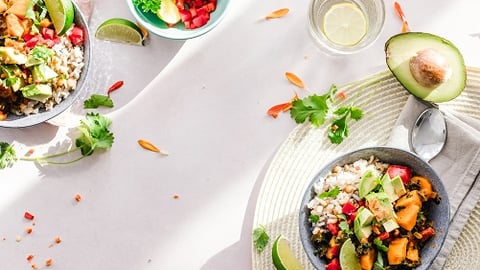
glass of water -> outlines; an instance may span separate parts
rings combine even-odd
[[[344,55],[356,53],[368,47],[376,41],[382,30],[385,22],[385,5],[383,0],[311,0],[309,11],[308,22],[309,32],[314,42],[320,50],[330,55]]]

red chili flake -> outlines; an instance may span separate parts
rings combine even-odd
[[[121,80],[116,82],[112,85],[111,85],[107,92],[107,95],[110,96],[110,92],[111,93],[122,87],[124,83],[125,82]]]
[[[330,128],[334,131],[338,130],[339,127],[336,125],[334,125]]]
[[[34,219],[34,215],[33,215],[27,211],[24,213],[24,218],[28,219],[29,220],[33,220]]]
[[[82,198],[81,194],[78,194],[78,192],[75,196],[75,200],[78,202],[80,202]]]
[[[29,254],[28,256],[27,254],[26,260],[30,262],[34,257],[34,255],[33,254]]]
[[[53,260],[50,258],[49,258],[45,260],[45,265],[47,266],[51,266],[53,264]]]
[[[38,269],[38,265],[36,263],[32,263],[34,264],[31,264],[32,269]]]
[[[346,94],[342,91],[338,93],[338,97],[341,99],[345,99],[346,98]]]
[[[33,230],[33,228],[31,227],[27,227],[26,229],[26,233],[29,234],[31,234]]]
[[[62,242],[61,238],[57,236],[57,237],[54,238],[54,242],[58,244]]]
[[[298,95],[296,93],[295,96],[288,102],[276,105],[270,108],[266,113],[274,118],[277,118],[280,112],[285,112],[289,110],[290,110],[293,105],[293,102],[298,99]]]
[[[178,199],[180,196],[178,194],[174,194],[173,197],[174,199]]]
[[[33,149],[29,149],[26,154],[27,156],[31,156],[35,151],[35,149],[31,148]]]

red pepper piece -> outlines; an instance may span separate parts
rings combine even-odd
[[[339,228],[338,223],[329,223],[328,225],[327,223],[327,228],[332,234],[333,235],[337,235],[339,231]]]
[[[338,258],[335,258],[331,260],[330,263],[325,266],[325,270],[341,270],[341,269],[340,265],[339,260]]]
[[[107,91],[107,95],[109,96],[110,94],[111,93],[122,87],[124,83],[125,82],[121,80],[116,82],[112,85],[111,85]]]
[[[385,240],[389,238],[390,236],[389,232],[384,232],[382,233],[378,236],[380,240],[384,241]]]
[[[408,184],[412,176],[412,171],[410,167],[399,165],[390,165],[387,170],[387,172],[390,178],[392,179],[397,176],[400,176],[401,179],[404,184]]]
[[[422,241],[426,241],[427,240],[435,234],[435,230],[431,227],[428,228],[423,230],[419,233],[422,235]]]
[[[29,220],[33,220],[34,219],[34,215],[33,215],[27,211],[24,213],[24,218],[28,219]]]

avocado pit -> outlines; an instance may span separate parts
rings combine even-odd
[[[428,88],[433,88],[448,80],[452,73],[452,70],[445,56],[433,49],[425,49],[417,52],[415,56],[411,57],[409,63],[410,71],[415,80],[421,85]]]

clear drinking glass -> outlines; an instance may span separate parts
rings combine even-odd
[[[385,21],[385,6],[383,0],[311,0],[308,17],[309,19],[308,24],[309,32],[314,42],[320,50],[330,55],[344,55],[356,53],[366,48],[376,41],[383,28]],[[332,42],[326,37],[324,26],[324,18],[331,8],[339,4],[354,5],[362,12],[366,22],[366,32],[359,42],[355,44],[344,45]]]

